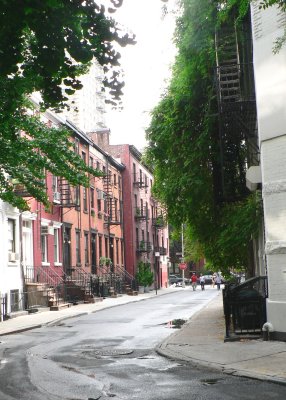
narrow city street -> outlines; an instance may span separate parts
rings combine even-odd
[[[285,399],[286,391],[285,386],[225,375],[208,369],[195,367],[189,364],[172,360],[159,356],[155,350],[156,346],[175,331],[186,320],[217,296],[217,290],[209,287],[204,291],[198,290],[194,292],[189,287],[185,289],[176,289],[173,293],[107,309],[91,314],[58,322],[46,327],[19,334],[0,337],[0,400],[89,400],[114,398],[119,399],[181,399],[207,399],[211,400],[220,399]]]

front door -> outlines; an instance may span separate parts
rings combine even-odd
[[[72,270],[71,269],[71,228],[66,226],[64,226],[63,233],[63,262],[64,272],[69,275],[71,275]]]
[[[96,262],[96,234],[92,233],[91,236],[91,270],[92,274],[96,274],[97,273]]]
[[[23,220],[22,227],[22,255],[23,269],[25,277],[26,282],[32,282],[34,281],[34,277],[33,254],[33,242],[32,225],[32,221],[27,220]]]

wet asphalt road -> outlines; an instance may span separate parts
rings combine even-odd
[[[181,363],[159,356],[154,350],[155,346],[173,332],[168,326],[168,321],[176,319],[187,319],[216,294],[212,289],[204,292],[177,289],[174,293],[138,302],[103,310],[89,315],[63,321],[55,325],[15,335],[2,337],[0,345],[0,400],[69,400],[120,399],[165,400],[206,399],[210,400],[247,399],[286,399],[286,387],[243,378],[233,377],[205,369],[199,369],[189,364]]]

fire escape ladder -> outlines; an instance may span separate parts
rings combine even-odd
[[[114,197],[113,193],[112,176],[111,174],[107,174],[103,179],[103,189],[105,196],[107,210],[107,216],[105,224],[106,226],[111,225],[120,225],[121,223],[121,219],[119,207],[120,206],[119,201],[119,200]]]
[[[67,208],[71,207],[75,207],[78,205],[76,201],[76,188],[72,187],[69,182],[62,178],[59,180],[59,184],[60,196],[61,206]]]
[[[220,104],[229,102],[238,101],[241,99],[240,81],[240,68],[238,51],[237,34],[234,28],[226,27],[216,32],[215,42],[216,48],[217,76],[218,88]]]

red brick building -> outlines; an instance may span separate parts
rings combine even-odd
[[[166,286],[168,282],[168,252],[169,246],[168,231],[164,223],[162,210],[152,196],[151,191],[153,180],[152,172],[143,164],[141,154],[135,147],[126,144],[122,145],[109,145],[109,139],[110,131],[107,129],[93,133],[92,136],[98,145],[107,151],[116,159],[120,160],[125,168],[122,173],[123,205],[123,220],[125,259],[125,269],[135,277],[139,261],[150,262],[155,276],[155,281],[154,283],[157,287]]]

